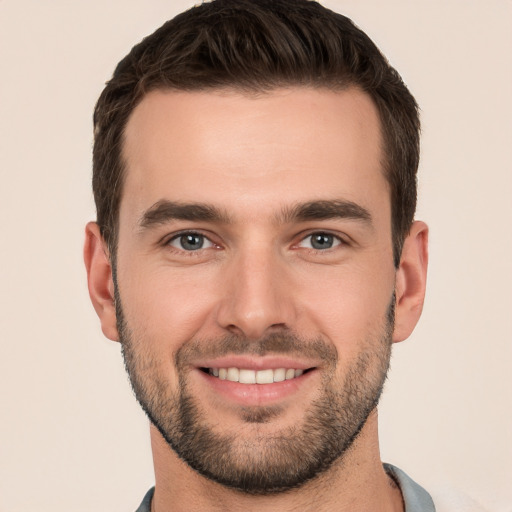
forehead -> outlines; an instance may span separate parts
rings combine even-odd
[[[380,124],[377,110],[369,96],[355,88],[339,91],[292,87],[257,95],[247,95],[233,90],[192,92],[154,91],[148,94],[134,110],[126,127],[123,154],[126,165],[126,173],[121,209],[133,217],[162,199],[186,202],[206,202],[246,214],[277,209],[287,204],[320,199],[345,199],[378,207],[383,196],[388,201],[387,183],[383,175]]]

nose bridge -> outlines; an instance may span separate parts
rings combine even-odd
[[[218,312],[218,321],[223,328],[251,338],[258,338],[262,336],[270,329],[290,327],[294,316],[293,302],[290,289],[286,284],[286,270],[279,253],[268,243],[255,243],[247,244],[235,254],[229,264],[223,285],[223,296]]]

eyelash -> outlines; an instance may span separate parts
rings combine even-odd
[[[205,241],[209,242],[213,247],[218,247],[208,236],[200,232],[196,231],[184,231],[175,234],[170,238],[164,241],[164,245],[173,249],[180,252],[185,253],[191,254],[200,252],[203,249],[207,249],[202,246],[195,250],[187,250],[183,248],[178,248],[171,245],[173,241],[179,240],[180,238],[188,236],[199,237],[203,240],[203,245]]]
[[[304,248],[317,253],[321,253],[330,252],[330,250],[334,250],[338,247],[343,245],[347,245],[347,243],[343,238],[328,231],[313,231],[302,237],[300,241],[296,246],[300,247],[307,239],[311,239],[311,246],[313,243],[313,237],[329,237],[333,239],[333,244],[331,247],[320,249],[312,247]]]
[[[199,253],[203,250],[213,248],[219,248],[219,245],[214,242],[206,235],[198,231],[184,231],[175,234],[163,242],[163,245],[184,254],[193,255]],[[304,249],[318,253],[316,254],[330,252],[340,246],[345,246],[349,244],[344,238],[328,231],[312,231],[301,237],[300,241],[292,246],[295,248],[301,248],[301,246],[307,239],[311,239],[315,236],[321,236],[332,237],[333,241],[333,246],[328,248],[320,249],[312,247],[302,247]],[[190,236],[201,237],[203,244],[198,249],[192,250],[187,250],[183,248],[174,247],[171,243],[185,236]],[[212,245],[208,247],[203,247],[205,241]]]

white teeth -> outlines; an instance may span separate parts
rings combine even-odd
[[[273,378],[274,382],[281,382],[285,380],[286,376],[286,370],[285,368],[282,368],[274,370],[274,373]]]
[[[280,368],[274,370],[272,369],[258,370],[258,371],[247,369],[241,369],[234,367],[228,368],[209,368],[209,374],[223,380],[227,380],[244,384],[268,384],[276,382],[281,382],[285,380],[289,380],[302,376],[305,370],[289,368],[291,369]]]
[[[274,381],[274,372],[271,368],[267,370],[262,370],[255,372],[255,375],[256,383],[261,384],[266,384],[273,383]]]
[[[293,369],[287,369],[285,375],[286,380],[289,380],[294,378],[295,376],[295,370]]]
[[[239,369],[234,367],[232,367],[227,369],[227,380],[234,382],[238,382],[239,380]]]
[[[239,382],[245,384],[255,384],[256,382],[256,372],[252,370],[244,369],[240,369],[239,374]]]

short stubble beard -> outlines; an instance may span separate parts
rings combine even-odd
[[[266,495],[283,492],[299,487],[325,472],[337,461],[341,462],[379,401],[389,367],[394,316],[394,296],[380,331],[361,342],[363,349],[341,378],[335,376],[338,354],[335,347],[322,340],[304,340],[287,332],[273,334],[256,342],[230,335],[220,340],[191,340],[180,347],[173,357],[179,381],[179,387],[175,392],[170,389],[168,378],[159,371],[160,365],[147,340],[135,339],[125,319],[116,284],[116,302],[117,324],[126,368],[136,397],[149,418],[175,453],[193,469],[210,480],[247,494]],[[254,427],[252,435],[245,438],[238,432],[216,433],[208,422],[208,416],[191,392],[188,377],[190,359],[213,355],[238,354],[265,355],[270,353],[309,356],[322,361],[322,392],[305,413],[302,424],[280,429],[271,435],[258,432],[258,424],[269,423],[282,412],[280,407],[244,408],[239,417],[243,423]]]

